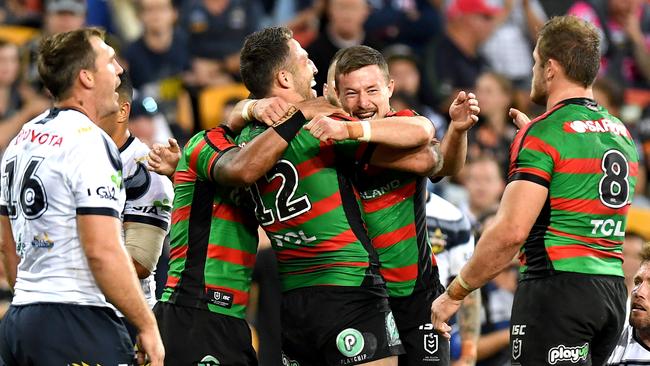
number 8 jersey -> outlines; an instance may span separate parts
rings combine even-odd
[[[94,280],[78,237],[76,217],[83,214],[106,215],[119,218],[124,204],[125,197],[121,174],[122,166],[117,148],[110,138],[85,115],[75,110],[52,109],[26,124],[11,142],[2,159],[0,188],[0,214],[9,217],[17,252],[20,258],[13,304],[21,305],[39,302],[67,303],[84,305],[107,306],[106,300]]]
[[[518,132],[510,151],[510,165],[508,181],[527,180],[548,188],[547,200],[520,253],[523,279],[547,276],[556,271],[622,276],[622,245],[625,233],[627,211],[633,197],[638,169],[638,153],[629,132],[621,122],[592,100],[583,98],[575,98],[562,101]]]

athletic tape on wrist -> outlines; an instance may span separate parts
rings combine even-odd
[[[357,139],[360,141],[364,141],[366,142],[370,141],[371,137],[371,129],[370,122],[365,120],[361,120],[363,121],[360,121],[363,131],[363,135]]]
[[[241,112],[241,115],[244,120],[248,122],[251,121],[252,118],[249,113],[249,107],[251,104],[256,102],[256,100],[254,99],[250,99],[245,103]]]

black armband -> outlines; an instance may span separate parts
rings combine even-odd
[[[297,111],[289,118],[283,122],[277,123],[273,125],[273,129],[289,144],[295,136],[301,129],[306,121],[304,116],[299,110],[295,110]]]

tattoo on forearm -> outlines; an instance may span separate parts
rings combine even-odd
[[[473,345],[477,345],[480,332],[480,309],[481,305],[480,298],[480,290],[475,290],[466,297],[463,301],[458,312],[459,316],[459,321],[461,340],[463,344],[467,344],[471,341]],[[473,352],[474,360],[475,362],[475,351]],[[462,356],[467,357],[467,354]]]

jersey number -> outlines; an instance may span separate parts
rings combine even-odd
[[[263,226],[267,226],[272,224],[277,220],[282,222],[298,216],[310,210],[312,205],[306,194],[294,199],[294,197],[298,184],[298,172],[292,163],[286,160],[282,159],[265,175],[266,182],[270,183],[275,179],[279,177],[281,180],[281,186],[276,194],[275,201],[276,213],[265,207],[257,184],[252,185],[249,190],[255,203],[255,213],[259,222]]]
[[[600,201],[606,206],[610,208],[620,208],[624,206],[628,203],[630,189],[628,180],[629,170],[629,165],[624,155],[619,150],[608,150],[603,156],[601,164],[601,168],[604,174],[599,183],[599,191]]]
[[[4,172],[7,184],[7,195],[9,218],[17,218],[16,204],[19,203],[23,214],[27,219],[38,219],[47,209],[47,196],[42,182],[36,173],[41,164],[44,159],[41,157],[34,157],[30,158],[21,180],[19,195],[19,202],[16,202],[12,196],[12,189],[16,172],[16,157],[8,160],[4,168]]]

